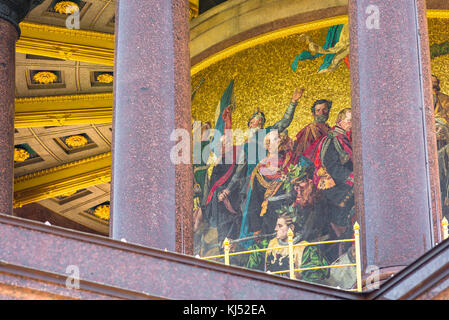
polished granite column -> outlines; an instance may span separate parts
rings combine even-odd
[[[118,0],[116,11],[116,32],[114,100],[112,177],[111,201],[112,205],[112,216],[110,230],[113,238],[146,246],[189,254],[193,253],[192,208],[192,168],[190,164],[175,165],[169,156],[176,141],[172,141],[171,136],[175,129],[185,129],[189,139],[186,144],[190,145],[191,120],[190,101],[190,75],[188,2],[175,0],[160,1],[156,0]],[[185,150],[191,158],[191,150]]]
[[[14,145],[14,121],[15,75],[15,45],[18,35],[17,31],[11,23],[5,20],[0,19],[0,112],[0,213],[8,214],[12,214],[13,204],[13,179]]]
[[[34,1],[28,0],[14,0],[10,1],[0,0],[0,213],[12,215],[13,209],[13,189],[14,135],[14,110],[15,88],[15,44],[20,33],[19,23],[31,9],[42,2],[43,0]]]
[[[430,74],[430,60],[425,0],[387,0],[381,1],[361,0],[349,0],[351,87],[351,95],[353,114],[353,136],[356,210],[362,227],[363,268],[373,265],[379,267],[382,274],[393,273],[417,259],[440,240],[439,223],[441,216],[438,171]]]

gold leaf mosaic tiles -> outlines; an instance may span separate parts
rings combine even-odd
[[[447,41],[449,41],[449,19],[428,19],[429,39],[430,45],[437,44]],[[435,58],[431,60],[431,67],[432,73],[436,75],[440,79],[440,83],[441,91],[446,94],[449,94],[449,55],[443,55]]]
[[[266,127],[281,119],[287,107],[294,89],[302,87],[306,89],[297,107],[293,121],[288,130],[291,137],[295,136],[298,131],[313,120],[310,109],[314,101],[318,99],[329,99],[333,101],[333,106],[330,113],[329,124],[333,126],[337,113],[342,109],[350,106],[350,84],[349,71],[343,62],[334,72],[318,74],[318,69],[322,62],[324,57],[300,62],[296,73],[291,68],[291,64],[296,56],[302,51],[307,49],[304,41],[298,39],[299,35],[293,35],[250,48],[216,63],[194,75],[191,84],[194,89],[203,77],[205,82],[197,92],[192,103],[192,114],[193,120],[198,120],[202,122],[209,121],[214,124],[215,109],[223,92],[231,79],[236,73],[234,90],[237,106],[232,118],[234,128],[246,130],[248,119],[258,107],[264,112],[267,119]],[[325,41],[327,28],[308,32],[314,41],[322,45]]]
[[[343,62],[335,72],[318,74],[317,70],[323,61],[323,57],[312,60],[299,62],[298,70],[294,73],[290,66],[297,54],[307,49],[305,42],[298,39],[299,35],[293,35],[250,48],[216,63],[194,75],[191,80],[192,88],[195,88],[202,78],[206,78],[203,84],[197,92],[192,103],[192,120],[209,121],[214,124],[215,109],[222,94],[231,79],[236,73],[234,89],[237,107],[233,115],[233,128],[246,130],[248,119],[258,107],[265,113],[267,120],[266,125],[272,125],[281,118],[287,106],[294,88],[304,86],[306,90],[297,107],[293,121],[289,128],[289,136],[294,137],[298,131],[313,120],[310,110],[310,105],[317,99],[329,99],[333,101],[333,105],[328,123],[332,126],[339,111],[346,107],[350,107],[350,84],[349,71]],[[449,19],[428,19],[430,45],[449,41]],[[433,58],[431,62],[432,73],[437,75],[441,81],[440,87],[444,93],[449,94],[449,55]],[[328,28],[307,32],[317,44],[324,44]]]
[[[430,45],[437,43],[441,43],[445,41],[449,41],[449,19],[428,19],[429,41]]]

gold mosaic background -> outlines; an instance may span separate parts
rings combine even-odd
[[[449,95],[449,55],[445,55],[443,56],[437,57],[431,60],[431,65],[432,73],[436,75],[440,79],[440,83],[441,91]],[[449,19],[428,19],[429,35],[429,41],[431,45],[435,43],[441,43],[449,40]]]
[[[194,120],[209,121],[214,125],[214,117],[215,109],[223,92],[236,72],[234,92],[237,107],[233,115],[233,128],[246,130],[249,117],[255,112],[258,106],[264,113],[267,119],[266,126],[271,125],[280,120],[287,107],[294,89],[302,87],[306,89],[297,107],[293,121],[289,128],[289,135],[293,137],[300,129],[313,120],[310,109],[315,100],[324,98],[334,101],[330,116],[330,123],[333,123],[336,115],[341,108],[350,106],[349,72],[346,66],[342,64],[334,73],[317,74],[317,70],[323,61],[323,57],[299,63],[298,69],[294,73],[291,68],[291,64],[296,56],[306,48],[305,42],[298,40],[298,34],[253,47],[238,53],[211,66],[193,76],[192,81],[192,88],[194,88],[204,76],[205,81],[196,94],[192,104],[192,116]],[[313,39],[319,43],[324,44],[327,28],[309,32]]]
[[[209,121],[214,125],[214,119],[215,109],[222,94],[232,77],[236,74],[234,90],[237,108],[233,114],[233,128],[247,130],[247,121],[258,106],[265,114],[267,119],[266,126],[273,124],[281,118],[289,102],[295,88],[304,87],[306,90],[297,107],[293,121],[288,130],[291,137],[295,136],[298,131],[313,120],[310,110],[311,106],[316,99],[329,99],[333,101],[333,106],[330,114],[329,125],[334,125],[336,116],[341,109],[350,106],[350,84],[349,71],[345,64],[341,63],[337,70],[331,73],[318,74],[317,70],[323,61],[323,57],[312,60],[300,62],[296,73],[290,67],[297,54],[307,49],[304,42],[299,40],[297,35],[293,35],[250,48],[218,62],[192,76],[192,88],[195,88],[203,76],[206,80],[196,94],[192,106],[192,116],[194,120]],[[449,19],[428,19],[430,44],[449,41]],[[441,90],[449,95],[449,55],[434,58],[431,63],[432,70],[441,80]],[[324,44],[328,28],[307,32],[319,44]]]

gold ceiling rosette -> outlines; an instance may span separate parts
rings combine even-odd
[[[109,220],[110,216],[110,205],[101,205],[97,207],[96,207],[94,211],[94,215],[100,218],[105,220]]]
[[[14,148],[14,161],[17,162],[22,162],[26,160],[30,157],[30,155],[25,149],[19,148]]]
[[[57,75],[52,72],[46,71],[40,71],[42,72],[38,72],[33,76],[33,80],[41,84],[48,84],[56,82],[58,79]]]
[[[74,13],[80,9],[78,4],[76,2],[72,1],[60,1],[53,5],[54,10],[59,13],[62,14],[70,15]]]
[[[113,75],[112,75],[108,73],[103,73],[97,76],[97,81],[101,83],[112,83],[114,78]]]
[[[80,135],[76,135],[68,137],[64,140],[67,145],[68,146],[74,148],[85,146],[88,142],[86,138],[84,136]]]

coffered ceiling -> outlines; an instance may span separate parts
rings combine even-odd
[[[16,52],[16,114],[15,149],[24,150],[27,155],[14,163],[15,188],[15,209],[36,202],[53,212],[99,233],[107,235],[109,231],[107,212],[110,195],[110,157],[112,138],[112,125],[110,119],[101,124],[101,118],[84,125],[66,125],[59,118],[52,123],[52,113],[46,115],[50,121],[44,125],[30,127],[20,122],[22,116],[27,115],[28,122],[33,121],[28,114],[46,109],[49,105],[56,106],[61,105],[63,109],[70,105],[69,111],[81,107],[99,99],[112,108],[112,81],[100,81],[99,75],[113,76],[113,66],[68,60],[36,54],[29,54]],[[82,0],[80,4],[80,29],[99,33],[114,34],[115,0]],[[46,0],[43,4],[37,7],[25,18],[24,23],[53,26],[66,28],[67,15],[56,12],[52,6],[52,0]],[[54,75],[52,81],[46,81],[35,74],[48,72]]]
[[[112,34],[114,33],[115,11],[115,0],[80,0],[80,30],[88,30]],[[42,5],[38,6],[29,13],[24,21],[57,26],[66,27],[67,15],[56,12],[52,6],[52,0],[45,0]]]
[[[49,215],[59,215],[93,231],[106,235],[109,231],[110,169],[111,159],[112,123],[113,55],[115,15],[115,0],[79,0],[79,30],[71,30],[66,27],[74,20],[67,21],[70,15],[56,12],[53,0],[45,0],[42,4],[31,11],[21,24],[22,34],[16,46],[16,101],[15,132],[14,193],[14,206],[19,216],[33,216],[24,213],[31,204],[30,211],[34,210],[36,203],[48,209]],[[198,14],[198,0],[191,0],[191,17]],[[73,120],[82,119],[83,125],[71,125]]]

